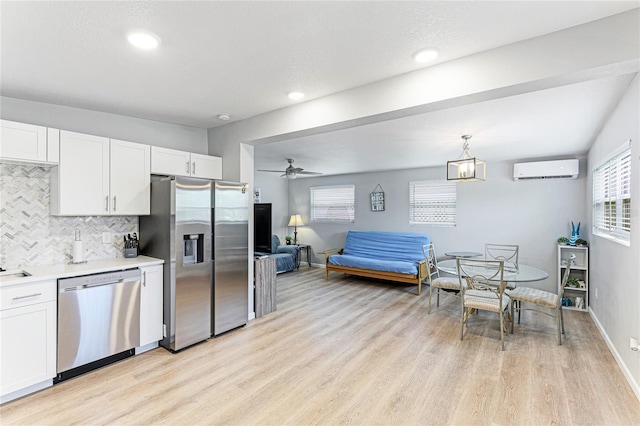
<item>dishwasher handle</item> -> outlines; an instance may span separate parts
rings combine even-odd
[[[140,277],[136,277],[132,278],[128,278],[97,283],[87,284],[70,287],[62,288],[58,291],[61,293],[73,291],[77,291],[87,289],[123,283],[140,281]]]

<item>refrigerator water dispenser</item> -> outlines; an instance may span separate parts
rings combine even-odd
[[[199,263],[203,263],[204,243],[204,234],[191,234],[183,236],[183,241],[184,245],[183,250],[183,265],[190,265]]]

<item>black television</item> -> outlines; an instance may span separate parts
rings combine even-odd
[[[272,227],[272,203],[256,203],[254,206],[254,251],[261,252],[271,253]]]

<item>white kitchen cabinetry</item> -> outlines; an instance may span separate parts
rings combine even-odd
[[[222,159],[218,157],[193,153],[172,149],[156,147],[151,147],[151,173],[160,175],[179,176],[186,176],[210,179],[222,179]]]
[[[564,302],[563,309],[567,309],[584,311],[588,311],[589,293],[588,289],[589,285],[589,275],[588,277],[589,264],[588,247],[563,245],[558,245],[558,282],[561,282],[564,273],[568,264],[571,268],[569,278],[573,278],[577,280],[579,287],[574,287],[566,286],[564,290]],[[576,255],[572,260],[572,255]]]
[[[43,282],[9,286],[0,288],[1,303],[0,318],[0,379],[1,393],[0,402],[5,402],[51,385],[56,373],[56,347],[57,331],[56,298],[57,284],[55,279]]]
[[[142,281],[140,303],[140,347],[156,343],[163,338],[163,265],[155,265],[141,268],[142,274]]]
[[[145,215],[150,213],[150,146],[66,131],[60,131],[60,162],[51,175],[51,211],[53,215]]]
[[[57,162],[56,156],[59,130],[55,129],[47,129],[46,127],[4,120],[0,120],[0,159],[5,161],[16,162],[53,163]]]

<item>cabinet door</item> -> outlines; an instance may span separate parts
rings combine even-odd
[[[41,162],[47,162],[47,131],[46,127],[39,126],[15,122],[4,120],[0,120],[0,126],[1,130],[0,139],[0,158]]]
[[[191,156],[191,176],[196,177],[210,179],[222,179],[222,159],[219,157],[205,155],[192,153]]]
[[[0,372],[1,394],[5,395],[53,378],[56,374],[56,301],[48,302],[0,311],[0,339],[2,343],[0,350]]]
[[[60,131],[60,160],[57,173],[52,173],[52,214],[63,215],[104,215],[110,213],[109,187],[109,139],[101,137],[65,131]]]
[[[156,147],[151,147],[151,173],[155,174],[175,176],[190,176],[191,165],[190,158],[190,153],[172,149]]]
[[[110,199],[111,215],[150,215],[150,146],[146,145],[111,139],[110,148]]]
[[[163,266],[161,265],[147,267],[141,268],[142,274],[142,280],[140,306],[140,346],[144,346],[153,342],[157,342],[163,338]]]

